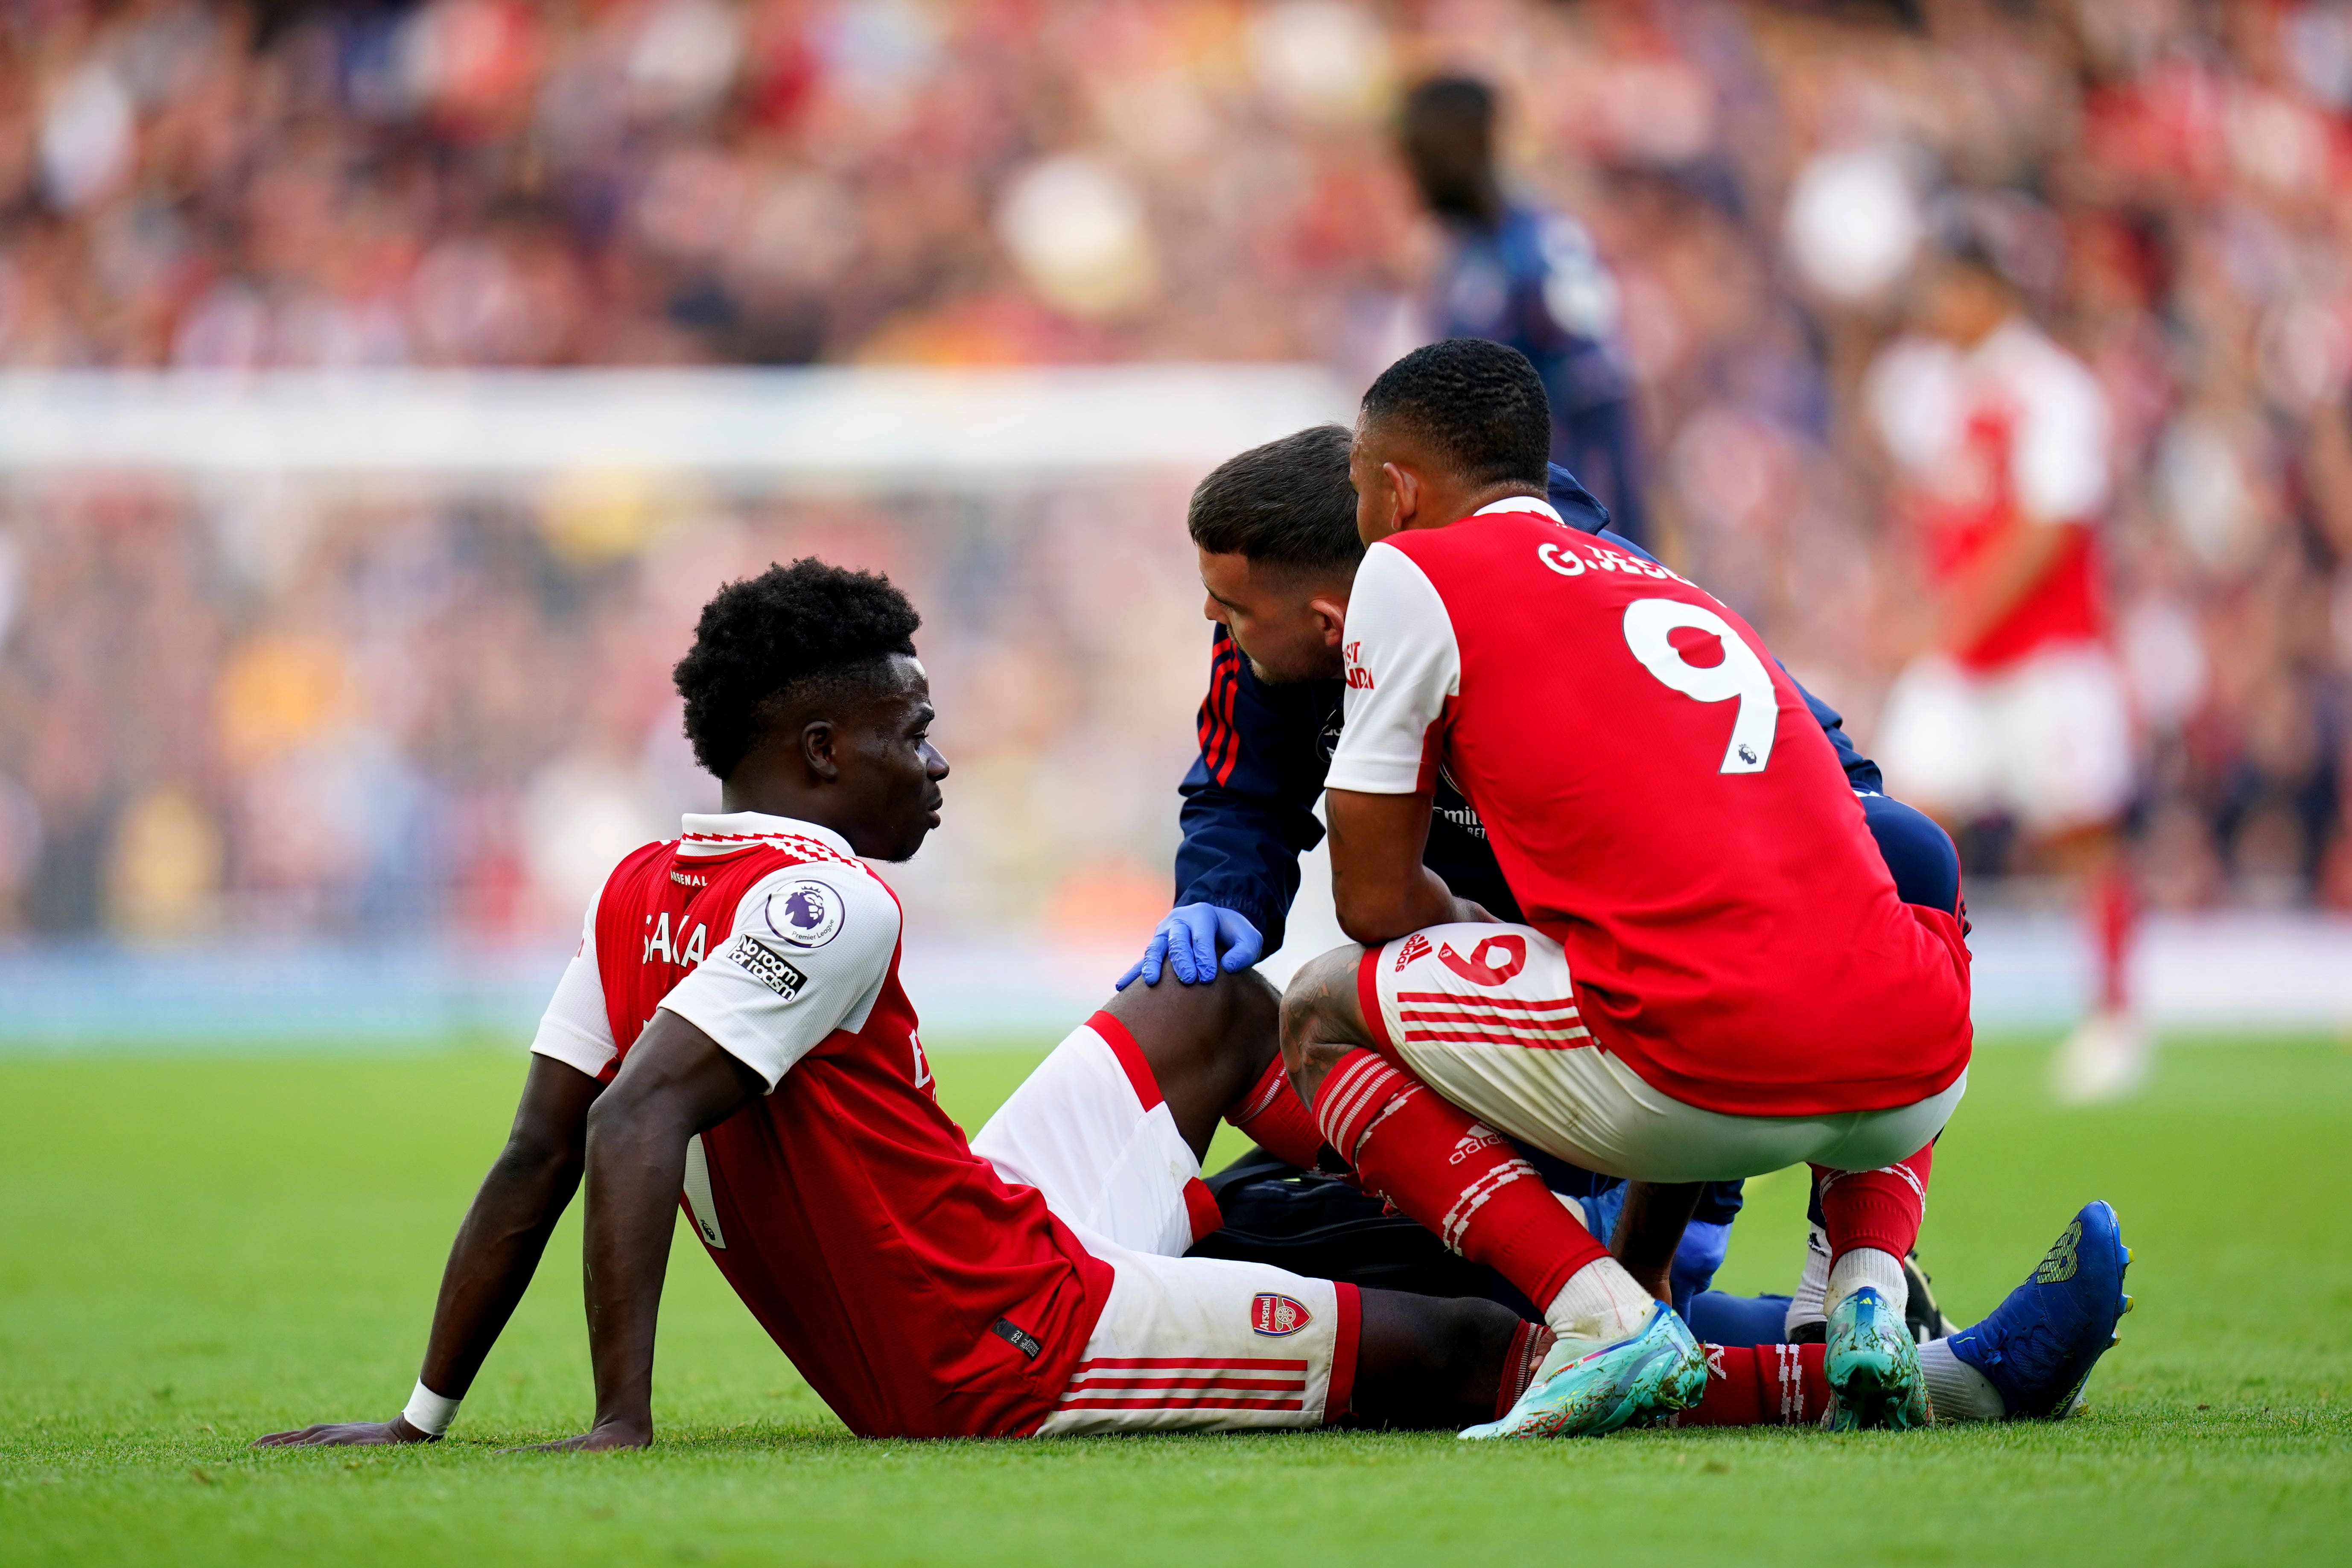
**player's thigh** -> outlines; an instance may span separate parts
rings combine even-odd
[[[1948,658],[1932,655],[1915,660],[1902,671],[1889,691],[1873,749],[1891,792],[1948,818],[1972,815],[1990,804],[1996,782],[1991,752],[1992,743],[1983,692],[1977,679]]]
[[[1008,1183],[1036,1187],[1056,1216],[1087,1236],[1141,1252],[1178,1255],[1218,1224],[1213,1200],[1201,1178],[1201,1165],[1158,1093],[1149,1067],[1123,1026],[1100,1016],[1071,1032],[972,1138],[971,1148]]]
[[[1910,1105],[1853,1115],[1843,1119],[1843,1125],[1807,1160],[1836,1171],[1872,1171],[1895,1164],[1931,1142],[1940,1134],[1967,1092],[1967,1075],[1964,1070],[1948,1089]]]
[[[2032,833],[2047,836],[2098,826],[2121,816],[2132,789],[2133,742],[2127,696],[2114,657],[2098,645],[2080,644],[2044,648],[2002,677],[1991,705],[2001,771],[2001,804]]]
[[[1348,1410],[1356,1363],[1361,1309],[1355,1287],[1301,1276],[1263,1264],[1150,1255],[1100,1247],[1097,1254],[1114,1268],[1114,1285],[1075,1375],[1039,1435],[1159,1429],[1228,1429],[1316,1426]]]

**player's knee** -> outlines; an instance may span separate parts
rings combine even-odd
[[[1329,951],[1301,966],[1280,999],[1280,1036],[1286,1062],[1296,1067],[1293,1050],[1319,1040],[1353,1037],[1352,1009],[1354,973],[1360,950],[1351,946]]]

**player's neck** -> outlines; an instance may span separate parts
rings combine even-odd
[[[1425,493],[1422,504],[1412,520],[1403,525],[1405,529],[1436,529],[1465,520],[1496,501],[1521,497],[1540,500],[1544,499],[1541,489],[1518,481],[1504,481],[1482,487],[1455,489],[1450,486],[1434,486]]]
[[[724,814],[751,813],[810,823],[828,829],[846,838],[850,837],[847,823],[834,819],[840,815],[838,800],[827,798],[827,793],[772,777],[745,778],[739,774],[721,783],[720,809]]]

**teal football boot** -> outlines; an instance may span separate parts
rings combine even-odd
[[[1645,1423],[1695,1405],[1705,1391],[1706,1370],[1705,1352],[1670,1307],[1657,1302],[1641,1331],[1612,1343],[1564,1339],[1555,1345],[1527,1389],[1502,1419],[1461,1431],[1463,1439],[1529,1438],[1605,1435],[1631,1423]]]
[[[1875,1288],[1864,1286],[1851,1292],[1828,1317],[1824,1369],[1832,1396],[1827,1425],[1835,1431],[1877,1428],[1906,1429],[1927,1426],[1933,1415],[1914,1339],[1902,1312],[1895,1310]]]

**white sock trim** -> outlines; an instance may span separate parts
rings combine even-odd
[[[432,1436],[442,1436],[452,1424],[461,1403],[460,1399],[448,1398],[434,1393],[420,1379],[401,1415],[412,1426]]]
[[[1846,1297],[1864,1286],[1874,1288],[1898,1315],[1907,1308],[1908,1288],[1899,1258],[1877,1248],[1856,1247],[1838,1257],[1831,1266],[1824,1300],[1824,1314],[1832,1313]]]
[[[1621,1339],[1637,1331],[1647,1320],[1656,1301],[1613,1258],[1603,1256],[1578,1270],[1546,1308],[1546,1325],[1561,1337],[1608,1342]]]
[[[1927,1387],[1936,1423],[2004,1420],[2007,1415],[2005,1404],[1995,1386],[1979,1370],[1957,1357],[1947,1340],[1938,1339],[1920,1347],[1918,1354],[1924,1380]]]

